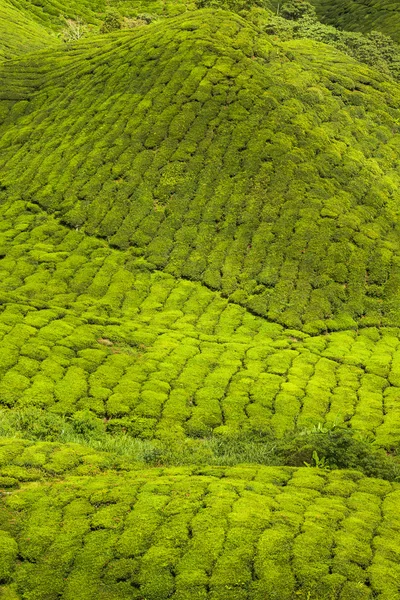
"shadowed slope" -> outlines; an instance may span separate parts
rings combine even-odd
[[[63,52],[41,55],[41,69],[27,61],[3,68],[5,117],[0,139],[0,178],[3,198],[31,200],[60,216],[66,223],[106,239],[119,248],[133,247],[150,268],[166,269],[171,274],[197,280],[274,321],[310,331],[324,330],[327,320],[334,329],[352,326],[357,322],[398,324],[397,295],[399,283],[398,180],[398,87],[345,56],[317,43],[290,43],[286,52],[239,18],[218,12],[202,11],[195,15],[148,27],[136,33],[117,34],[82,45]],[[14,84],[21,100],[10,107]]]
[[[400,42],[400,8],[397,2],[392,0],[311,0],[317,7],[318,14],[322,17],[324,21],[342,29],[367,33],[373,30],[377,30],[389,35],[398,42]]]
[[[22,11],[17,8],[8,0],[0,0],[0,60],[10,59],[27,52],[31,52],[54,44],[55,40],[50,34],[47,29],[34,21]]]

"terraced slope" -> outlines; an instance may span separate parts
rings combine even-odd
[[[399,440],[398,253],[397,162],[397,86],[337,52],[312,42],[290,41],[282,48],[234,15],[205,11],[137,31],[96,38],[59,51],[7,63],[1,68],[2,146],[0,269],[2,281],[0,404],[12,410],[32,406],[69,418],[84,409],[105,420],[107,431],[124,431],[143,439],[218,435],[282,436],[296,428],[345,422],[358,431],[374,435],[379,444],[392,448]]]
[[[357,431],[373,433],[380,444],[391,447],[399,440],[399,374],[398,329],[370,328],[319,336],[310,336],[270,324],[194,283],[175,279],[159,272],[151,274],[135,267],[131,257],[107,248],[105,243],[68,230],[42,214],[27,216],[21,204],[12,209],[19,217],[14,220],[13,245],[4,244],[1,276],[6,292],[2,296],[1,334],[2,342],[1,371],[1,404],[13,410],[35,407],[57,415],[74,416],[87,409],[106,421],[108,432],[126,431],[143,439],[156,437],[163,440],[185,436],[207,436],[213,432],[230,437],[240,434],[281,436],[297,427],[310,427],[319,423],[348,423]],[[30,232],[29,221],[37,225]]]
[[[360,31],[365,33],[373,30],[377,30],[389,35],[399,42],[400,40],[400,9],[398,3],[392,0],[316,0],[312,3],[316,5],[319,15],[327,22],[342,29],[354,31]]]
[[[107,3],[103,0],[69,0],[65,1],[61,0],[44,0],[40,2],[34,3],[29,0],[6,0],[29,18],[48,28],[57,31],[61,27],[65,27],[65,19],[80,19],[87,23],[95,24],[99,22],[100,13],[104,13]]]
[[[243,466],[231,468],[177,468],[100,472],[107,459],[99,454],[85,455],[78,447],[61,450],[50,444],[31,444],[15,441],[0,446],[0,473],[10,486],[0,505],[1,580],[0,589],[3,598],[33,597],[39,599],[54,597],[77,600],[150,598],[241,600],[259,600],[264,597],[286,600],[296,597],[310,600],[335,598],[395,600],[399,598],[400,570],[397,539],[400,485],[364,477],[355,471],[337,471],[329,473],[319,470]],[[11,488],[20,480],[19,490]]]
[[[59,33],[68,18],[85,20],[92,34],[98,32],[109,8],[104,2],[0,0],[0,177],[0,600],[400,600],[399,508],[400,376],[399,83],[329,46],[306,39],[278,40],[236,14],[213,9],[197,10],[194,2],[119,1],[113,7],[132,29],[62,45]],[[239,11],[242,0],[232,0],[227,7]],[[33,52],[58,40],[59,47]],[[15,21],[1,21],[5,8]]]
[[[311,46],[315,62],[306,54],[310,47],[290,42],[290,51],[283,50],[237,16],[205,11],[148,27],[135,34],[119,34],[77,47],[78,54],[68,51],[41,56],[41,73],[29,60],[3,66],[2,109],[6,113],[0,143],[0,176],[4,198],[33,202],[54,213],[68,225],[102,238],[120,249],[132,248],[150,269],[162,269],[174,276],[198,281],[271,320],[310,332],[324,331],[328,319],[332,328],[345,328],[359,323],[396,325],[398,321],[398,98],[398,86],[341,54],[315,44]],[[10,99],[20,99],[10,108]]]
[[[176,0],[170,1],[146,0],[135,2],[120,0],[113,2],[111,6],[103,0],[90,1],[84,0],[66,1],[44,0],[40,2],[34,3],[29,0],[0,0],[0,61],[11,59],[36,50],[61,45],[66,41],[73,41],[76,36],[74,26],[78,23],[85,38],[98,34],[107,15],[110,11],[119,17],[121,28],[131,28],[145,24],[149,20],[174,16],[195,8],[195,3],[188,0]]]
[[[34,4],[29,0],[1,0],[14,8],[28,20],[38,23],[47,29],[57,32],[66,27],[66,20],[78,21],[78,20],[86,25],[94,27],[94,32],[98,31],[98,27],[102,22],[107,12],[111,10],[122,17],[136,17],[142,15],[158,18],[175,16],[189,10],[193,10],[196,6],[194,1],[188,0],[136,0],[132,2],[128,0],[116,0],[111,3],[104,0],[89,1],[85,0],[43,0]],[[130,23],[126,23],[127,28]]]
[[[357,430],[374,434],[380,444],[390,447],[400,438],[400,414],[398,408],[400,393],[400,355],[397,328],[366,328],[313,336],[268,322],[198,283],[176,278],[163,272],[147,270],[142,258],[129,251],[112,250],[105,241],[61,225],[35,205],[27,206],[20,202],[7,209],[3,205],[0,271],[2,283],[0,326],[2,349],[0,360],[0,404],[11,409],[33,406],[55,414],[71,416],[86,408],[105,421],[108,431],[127,431],[134,436],[165,439],[178,436],[206,436],[214,432],[228,437],[240,434],[281,436],[297,427],[311,427],[320,423],[347,423]]]
[[[13,58],[25,53],[34,51],[54,44],[55,40],[46,28],[32,20],[27,14],[16,7],[7,0],[0,0],[0,61]]]

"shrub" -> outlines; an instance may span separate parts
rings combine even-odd
[[[102,33],[109,33],[121,29],[122,24],[122,20],[120,15],[117,11],[113,10],[109,10],[106,14],[102,25],[100,31]]]
[[[359,469],[369,476],[393,480],[399,479],[400,473],[400,463],[395,456],[390,455],[372,441],[354,433],[349,429],[339,427],[327,428],[320,427],[315,429],[302,432],[281,443],[278,452],[286,464],[300,466],[306,462],[316,466],[322,461],[329,468]]]

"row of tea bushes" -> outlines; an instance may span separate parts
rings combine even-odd
[[[328,473],[319,470],[242,466],[230,468],[221,467],[152,469],[84,476],[58,475],[35,485],[22,481],[18,490],[9,492],[0,499],[1,593],[6,599],[33,598],[40,600],[59,597],[74,600],[115,599],[178,600],[260,600],[264,598],[291,600],[295,597],[312,600],[373,600],[399,600],[400,551],[397,544],[400,485],[365,477],[355,471],[335,471]],[[18,459],[19,464],[30,461],[28,456]]]
[[[130,33],[117,33],[82,46],[75,56],[68,50],[42,56],[41,75],[36,93],[27,85],[26,98],[15,103],[5,119],[0,142],[0,178],[4,196],[14,201],[24,198],[59,214],[70,226],[104,238],[121,249],[132,248],[148,267],[162,269],[176,276],[196,280],[273,321],[314,333],[329,328],[353,327],[358,322],[377,325],[398,323],[398,243],[396,201],[398,161],[397,88],[378,74],[333,51],[325,59],[326,47],[312,46],[317,58],[314,68],[295,46],[285,50],[236,15],[210,11],[200,11]],[[7,66],[6,83],[13,88],[12,64]],[[9,100],[4,100],[1,110],[9,111]],[[36,68],[27,59],[28,73]]]
[[[329,0],[311,0],[316,7],[319,15],[324,21],[345,30],[369,32],[373,30],[377,30],[393,37],[396,41],[400,41],[400,10],[398,4],[392,0],[336,0],[333,2]]]
[[[12,489],[33,481],[42,481],[49,477],[64,476],[68,474],[81,475],[95,475],[111,469],[125,471],[132,469],[132,458],[128,461],[123,458],[101,451],[75,443],[66,444],[47,442],[32,442],[24,440],[0,438],[0,490]]]
[[[293,333],[266,326],[249,334],[243,326],[232,332],[230,318],[242,316],[243,309],[231,305],[214,313],[216,322],[213,334],[204,333],[204,317],[182,310],[178,311],[179,320],[164,318],[158,306],[141,320],[140,313],[137,319],[87,319],[60,308],[35,309],[27,305],[9,303],[0,314],[0,334],[2,349],[0,360],[0,403],[3,407],[18,408],[36,407],[56,414],[71,416],[88,409],[99,419],[105,419],[108,431],[127,431],[132,435],[144,438],[190,435],[203,437],[212,433],[233,436],[241,432],[266,435],[271,431],[279,437],[296,428],[307,428],[320,423],[347,423],[356,430],[375,435],[378,443],[389,447],[398,442],[400,429],[398,402],[400,396],[398,330],[368,328],[358,331],[337,332],[330,335],[294,337]],[[151,292],[143,304],[149,303],[153,297]]]
[[[0,5],[0,62],[4,60],[10,59],[22,54],[44,48],[54,44],[54,40],[46,29],[31,19],[23,12],[19,10],[11,3],[7,0],[1,0]]]

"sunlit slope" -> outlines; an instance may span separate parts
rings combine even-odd
[[[104,13],[107,3],[103,0],[43,0],[40,2],[33,2],[29,0],[6,0],[22,13],[28,18],[39,23],[49,29],[58,30],[66,25],[65,20],[67,19],[80,20],[89,24],[94,24],[99,22],[100,13]]]
[[[59,215],[67,224],[101,237],[120,248],[132,247],[137,255],[142,255],[148,267],[196,280],[272,320],[309,331],[323,330],[328,319],[333,327],[398,322],[398,146],[399,88],[379,75],[323,45],[312,44],[313,53],[328,59],[314,66],[293,48],[283,51],[240,18],[222,12],[202,11],[194,15],[143,28],[140,32],[111,35],[75,49],[40,56],[40,63],[20,62],[8,65],[2,76],[5,118],[1,131],[0,176],[4,198],[30,200]],[[7,94],[17,80],[20,101],[11,107]]]
[[[296,429],[308,428],[321,424],[347,424],[355,431],[374,436],[378,444],[391,448],[400,440],[400,353],[398,328],[373,327],[313,336],[269,322],[196,282],[175,278],[169,274],[145,269],[142,259],[130,251],[111,250],[106,242],[62,225],[37,207],[20,202],[1,209],[0,276],[2,283],[0,321],[0,407],[12,410],[34,408],[69,418],[86,409],[103,421],[108,432],[125,432],[143,439],[182,439],[187,436],[202,437],[214,434],[231,437],[244,435],[254,439],[271,435],[279,438]]]
[[[34,3],[29,0],[3,0],[18,9],[27,19],[32,20],[51,30],[58,31],[66,26],[66,20],[70,19],[74,21],[78,20],[89,27],[101,24],[107,11],[112,10],[122,17],[130,17],[134,18],[141,15],[145,15],[149,17],[169,17],[178,15],[197,6],[193,0],[113,0],[112,4],[104,0],[42,0]]]
[[[400,486],[377,479],[369,479],[354,471],[336,471],[328,473],[319,470],[259,467],[158,469],[100,473],[107,460],[100,455],[83,456],[78,447],[52,451],[51,444],[30,445],[15,442],[1,446],[0,454],[0,472],[10,487],[0,501],[1,591],[3,598],[37,598],[61,597],[66,600],[119,599],[232,600],[291,599],[328,600],[332,598],[398,600],[400,566],[396,539],[400,504]],[[67,475],[70,469],[95,475]],[[20,489],[13,489],[12,479],[20,482]]]
[[[394,0],[313,0],[313,4],[316,5],[319,16],[326,22],[345,30],[360,31],[366,33],[373,30],[377,30],[393,37],[396,41],[400,41],[400,8],[398,3]]]
[[[55,40],[50,34],[47,29],[31,19],[22,11],[17,8],[8,0],[0,0],[0,61],[12,58],[27,52],[32,52],[50,45],[54,44]]]

